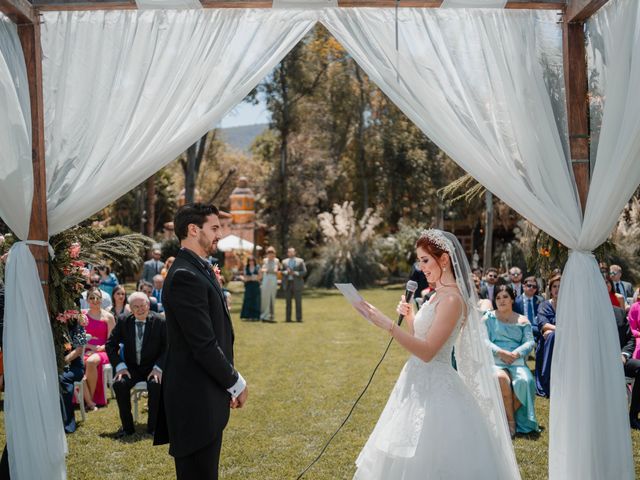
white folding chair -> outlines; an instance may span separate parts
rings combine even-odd
[[[105,400],[106,398],[107,387],[110,391],[112,400],[115,396],[113,386],[113,369],[110,363],[103,365],[103,384],[105,395]]]
[[[137,424],[138,418],[138,403],[140,399],[147,390],[147,384],[144,380],[135,384],[131,391],[131,398],[133,402],[133,419]]]

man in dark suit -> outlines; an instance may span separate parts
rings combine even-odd
[[[487,269],[486,276],[486,283],[480,287],[480,293],[479,295],[481,299],[487,299],[493,302],[495,293],[495,287],[498,283],[499,280],[498,275],[498,271],[495,267],[491,267]]]
[[[163,371],[167,347],[167,337],[165,321],[149,310],[149,300],[143,292],[135,292],[129,296],[129,303],[132,313],[122,321],[117,322],[106,344],[106,351],[116,374],[114,380],[113,387],[118,405],[122,427],[116,435],[120,437],[135,433],[133,418],[131,412],[131,389],[139,382],[147,382],[148,398],[148,416],[147,431],[152,434],[155,430]],[[123,344],[124,362],[120,355],[120,344]]]
[[[524,281],[522,285],[523,289],[523,294],[518,296],[515,300],[513,310],[518,313],[527,317],[532,327],[533,333],[536,341],[539,339],[540,333],[538,329],[537,321],[538,305],[544,300],[543,297],[537,294],[538,286],[535,276],[528,276]]]
[[[234,368],[233,346],[234,336],[231,320],[222,291],[206,257],[215,253],[221,236],[218,209],[212,205],[197,203],[183,205],[176,213],[174,227],[182,247],[168,273],[164,284],[162,301],[165,311],[168,332],[169,346],[165,367],[160,409],[154,444],[170,444],[169,453],[174,457],[177,480],[194,479],[205,480],[218,479],[218,467],[223,431],[228,421],[231,408],[241,408],[249,396],[245,380]]]
[[[632,357],[635,347],[635,338],[632,333],[624,309],[617,307],[613,307],[618,330],[622,360],[625,376],[631,378],[635,379],[633,390],[632,390],[629,414],[631,428],[636,429],[640,429],[640,419],[638,418],[640,414],[640,360],[634,359]]]

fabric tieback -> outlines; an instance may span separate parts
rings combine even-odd
[[[48,247],[48,251],[51,258],[52,259],[56,258],[55,257],[55,252],[53,248],[49,243],[50,242],[39,240],[24,240],[23,242],[28,245],[43,246],[44,246]]]

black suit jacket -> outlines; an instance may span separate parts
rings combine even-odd
[[[621,350],[621,352],[627,354],[629,358],[632,358],[635,348],[635,338],[631,331],[629,323],[624,310],[618,307],[613,307],[615,317],[617,326]]]
[[[181,249],[178,254],[165,279],[162,302],[165,310],[169,344],[162,384],[162,391],[154,444],[170,443],[169,453],[175,457],[186,456],[210,444],[222,431],[228,422],[230,407],[230,395],[227,390],[237,382],[239,376],[233,365],[233,347],[234,335],[231,320],[221,288],[213,275],[208,272],[201,259],[188,249]]]
[[[155,365],[164,369],[167,346],[167,335],[165,321],[150,311],[147,317],[143,339],[140,364],[137,363],[135,338],[136,338],[135,316],[131,313],[122,320],[117,322],[110,335],[105,347],[110,362],[115,370],[116,366],[122,361],[119,352],[119,344],[124,344],[124,361],[129,371],[134,375],[138,373],[142,376],[147,376]]]

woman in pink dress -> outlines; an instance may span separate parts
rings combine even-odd
[[[98,288],[93,287],[88,290],[87,299],[90,309],[85,312],[88,318],[88,324],[85,328],[87,333],[93,336],[86,346],[85,361],[85,375],[87,387],[84,391],[86,411],[95,411],[98,406],[105,406],[107,401],[102,378],[103,365],[110,363],[105,349],[105,344],[115,324],[113,315],[101,308],[102,295]]]
[[[628,315],[628,319],[629,323],[632,333],[635,338],[636,342],[635,350],[632,358],[636,359],[640,359],[640,297],[636,301],[630,308]]]

